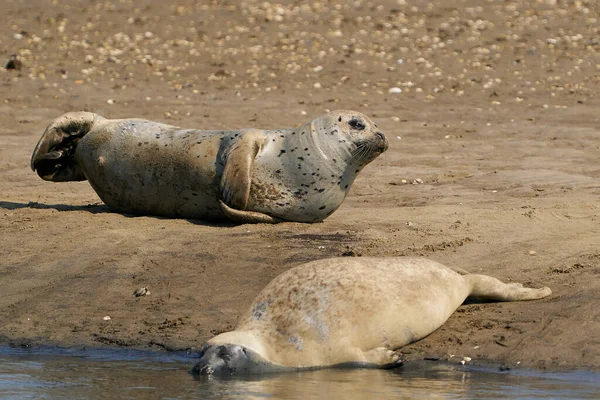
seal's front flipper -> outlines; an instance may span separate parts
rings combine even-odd
[[[378,368],[384,368],[388,369],[397,367],[403,364],[403,362],[400,357],[399,353],[388,348],[384,347],[379,347],[363,353],[364,358],[367,365],[372,365]]]
[[[64,115],[54,120],[46,129],[38,143],[31,157],[31,168],[44,180],[59,182],[70,181],[81,181],[86,179],[81,169],[77,164],[74,158],[76,148],[80,139],[90,131],[97,120],[103,118],[96,114],[87,112],[72,112]]]
[[[267,139],[261,131],[245,130],[240,137],[227,152],[225,165],[220,185],[222,200],[218,200],[222,210],[226,217],[236,222],[243,223],[276,223],[283,222],[283,220],[258,212],[250,211],[246,211],[250,193],[252,173],[252,166],[258,153]]]
[[[284,220],[261,213],[260,212],[246,211],[234,209],[226,205],[223,201],[219,201],[222,210],[226,217],[233,221],[241,223],[270,223],[272,224],[277,223],[284,222]]]
[[[252,165],[265,140],[264,134],[258,131],[249,130],[242,133],[242,134],[227,152],[225,164],[220,184],[221,194],[223,202],[230,207],[239,210],[245,210],[249,197],[251,185]]]

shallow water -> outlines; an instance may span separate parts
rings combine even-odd
[[[506,372],[434,363],[390,370],[326,370],[280,374],[244,379],[196,379],[188,373],[195,361],[195,356],[177,353],[161,353],[121,350],[71,350],[47,348],[22,349],[0,348],[0,399],[86,399],[113,398],[132,399],[136,398],[179,399],[195,398],[204,399],[298,399],[321,398],[365,399],[382,398],[502,399],[511,398],[561,398],[596,399],[600,397],[600,374],[591,372],[545,373],[519,370]]]

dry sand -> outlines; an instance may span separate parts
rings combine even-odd
[[[558,369],[600,369],[600,58],[600,4],[596,1],[423,1],[287,2],[281,5],[260,1],[80,1],[4,0],[0,8],[0,58],[21,69],[0,70],[0,341],[19,345],[110,346],[162,349],[198,349],[211,335],[231,328],[261,288],[276,275],[303,262],[324,257],[422,255],[452,266],[534,286],[550,286],[554,292],[550,298],[535,302],[463,304],[445,325],[427,338],[402,350],[409,361],[429,357],[456,360],[471,356],[473,363]],[[331,109],[353,109],[368,114],[389,137],[390,150],[364,169],[341,208],[322,224],[217,225],[194,221],[132,216],[110,212],[86,182],[57,184],[40,180],[28,167],[31,151],[47,124],[65,111],[90,110],[108,118],[141,117],[191,128],[218,129],[249,127],[276,128],[300,125]],[[147,286],[152,294],[135,298],[133,291]]]

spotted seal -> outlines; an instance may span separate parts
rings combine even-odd
[[[184,129],[170,125],[141,119],[106,119],[99,115],[87,112],[70,112],[56,119],[45,130],[32,155],[31,167],[42,179],[56,182],[88,180],[103,202],[116,211],[136,214],[214,220],[228,218],[241,223],[262,222],[273,223],[282,221],[315,222],[322,221],[340,206],[361,169],[388,148],[387,138],[367,116],[357,112],[340,110],[330,112],[298,128],[269,130],[247,129],[228,131]]]
[[[511,301],[539,299],[551,294],[550,288],[532,289],[516,283],[506,284],[492,277],[453,270],[434,261],[423,258],[394,257],[386,258],[357,258],[334,258],[310,262],[288,270],[270,282],[258,295],[248,310],[241,318],[235,330],[220,334],[209,340],[201,352],[201,358],[191,372],[202,375],[227,375],[342,366],[387,368],[401,363],[396,349],[425,337],[440,327],[468,296],[503,301]]]

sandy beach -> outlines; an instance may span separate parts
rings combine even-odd
[[[554,293],[545,300],[508,303],[471,303],[461,306],[443,327],[426,338],[401,350],[407,361],[426,358],[494,364],[502,368],[600,369],[600,5],[594,0],[567,1],[333,1],[299,2],[151,0],[128,1],[5,0],[0,7],[0,64],[0,112],[0,343],[15,345],[103,346],[196,351],[213,335],[233,328],[258,292],[275,276],[303,262],[332,256],[425,256],[447,265],[535,287],[549,286]],[[35,144],[50,121],[68,111],[87,110],[112,118],[139,117],[195,129],[278,128],[298,126],[334,109],[357,110],[369,116],[388,137],[390,149],[362,171],[342,206],[321,224],[240,225],[117,214],[104,205],[87,182],[56,183],[43,181],[28,166]],[[150,295],[135,297],[133,292],[147,286]]]

